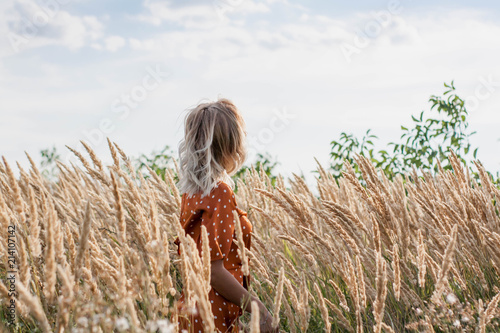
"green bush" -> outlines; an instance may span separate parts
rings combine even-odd
[[[374,165],[379,168],[391,179],[397,174],[410,173],[413,167],[433,173],[438,171],[437,160],[441,163],[444,170],[452,170],[448,157],[452,150],[464,164],[470,164],[471,158],[476,159],[478,148],[472,148],[469,139],[475,132],[469,131],[468,112],[465,105],[465,101],[455,93],[456,89],[452,80],[451,84],[443,84],[446,89],[442,96],[432,95],[429,99],[431,106],[429,110],[423,111],[416,117],[412,115],[412,126],[401,126],[402,133],[398,142],[389,142],[387,149],[376,150],[374,141],[379,138],[368,130],[360,140],[352,134],[342,132],[339,139],[331,141],[331,167],[333,175],[337,178],[341,176],[344,160],[348,161],[355,168],[356,174],[360,174],[357,166],[354,162],[355,153],[364,156],[371,160]],[[471,174],[479,181],[479,176],[471,168]],[[498,172],[495,178],[498,185],[499,177]]]

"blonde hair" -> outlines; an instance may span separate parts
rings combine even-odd
[[[181,193],[186,193],[190,196],[201,191],[204,197],[216,186],[219,181],[223,181],[234,188],[234,183],[230,177],[241,167],[246,157],[245,137],[246,133],[244,120],[235,105],[227,99],[220,99],[215,102],[202,103],[190,110],[186,116],[184,126],[184,138],[179,144],[180,173],[178,186]]]

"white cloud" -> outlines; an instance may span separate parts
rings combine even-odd
[[[112,52],[115,52],[121,48],[126,45],[126,41],[123,37],[119,36],[112,36],[105,39],[105,41],[106,49]]]
[[[229,12],[242,13],[246,14],[261,13],[270,13],[270,8],[262,2],[257,2],[249,0],[239,0],[240,5],[231,5],[234,1],[228,0],[230,1],[224,0],[217,0],[213,2],[217,5],[217,2],[228,5],[230,6]],[[273,2],[268,2],[271,3]]]
[[[158,26],[162,24],[162,22],[173,23],[188,28],[203,28],[209,26],[213,26],[215,20],[217,19],[214,10],[209,6],[201,4],[197,5],[192,5],[180,7],[172,7],[169,2],[144,0],[144,6],[147,11],[147,14],[136,15],[135,19]]]
[[[49,45],[61,45],[73,50],[78,49],[102,37],[104,26],[95,16],[79,16],[73,15],[66,11],[63,5],[59,5],[55,7],[50,7],[40,6],[36,0],[23,0],[17,2],[3,13],[6,24],[8,28],[7,37],[10,43],[10,51],[14,53],[24,49],[34,48]]]
[[[265,3],[248,0],[213,0],[206,2],[181,6],[175,6],[171,1],[144,0],[144,6],[147,12],[146,14],[140,14],[133,17],[134,19],[158,26],[164,22],[182,27],[188,29],[203,29],[212,28],[226,24],[229,20],[231,15],[238,14],[268,13],[270,9]]]

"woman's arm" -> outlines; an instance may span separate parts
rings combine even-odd
[[[271,328],[272,318],[269,312],[258,298],[252,296],[224,266],[223,264],[223,260],[216,260],[211,262],[211,285],[215,291],[231,302],[242,307],[243,311],[251,312],[251,301],[256,301],[259,306],[261,322],[265,326],[260,328],[264,332],[271,332],[276,331]]]
[[[239,306],[243,305],[247,305],[245,310],[251,313],[251,308],[249,300],[256,300],[248,292],[229,271],[225,268],[223,264],[223,260],[216,260],[211,262],[211,284],[214,290],[216,291],[229,301]]]

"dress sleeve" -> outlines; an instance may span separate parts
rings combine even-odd
[[[208,235],[210,251],[211,261],[223,259],[227,256],[231,248],[235,227],[235,223],[232,210],[236,210],[236,205],[233,192],[230,187],[224,184],[219,184],[203,201],[203,209],[202,224],[206,227]]]

